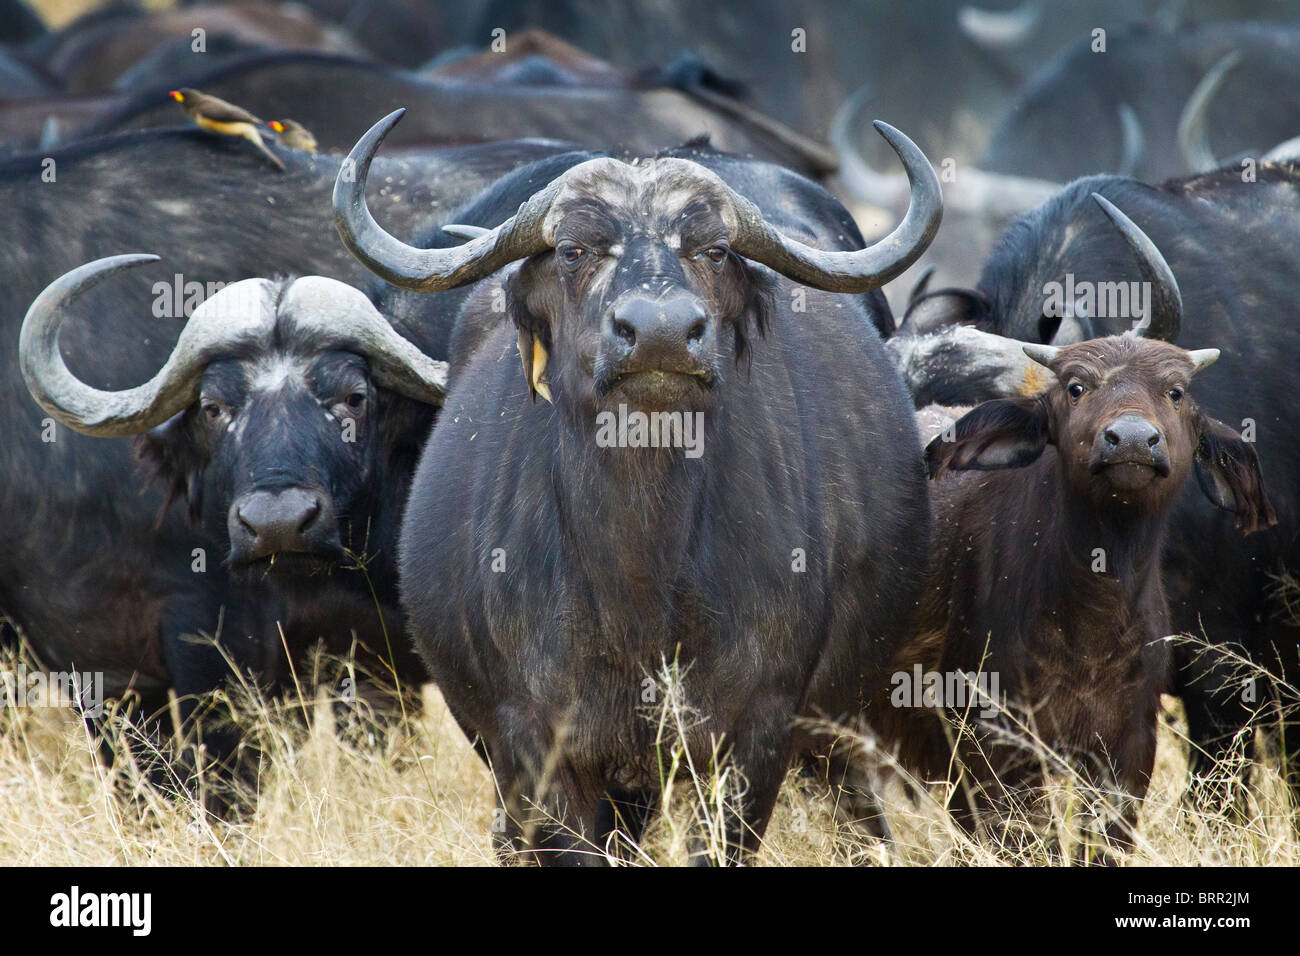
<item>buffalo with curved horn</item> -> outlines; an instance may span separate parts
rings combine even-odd
[[[708,719],[681,741],[697,768],[723,755],[748,783],[725,808],[725,834],[700,850],[711,861],[738,861],[756,848],[791,759],[801,755],[839,791],[838,808],[876,834],[885,830],[877,805],[851,753],[802,716],[858,721],[865,688],[885,679],[889,647],[921,582],[928,517],[911,407],[873,326],[889,316],[877,289],[921,255],[942,216],[938,179],[919,149],[897,130],[877,124],[912,178],[912,207],[892,235],[861,249],[845,210],[814,183],[758,162],[716,155],[588,160],[521,194],[498,219],[459,212],[451,233],[470,240],[451,249],[420,250],[397,241],[376,225],[363,200],[368,162],[401,113],[378,122],[351,153],[354,175],[337,181],[335,203],[340,236],[363,263],[387,280],[409,289],[438,290],[481,280],[466,296],[458,324],[481,332],[476,348],[460,350],[444,413],[417,470],[400,546],[403,600],[417,646],[464,731],[479,741],[496,777],[505,826],[499,848],[558,863],[602,862],[606,836],[622,825],[636,840],[660,797],[651,711],[658,681],[680,675],[682,695]],[[524,370],[504,358],[518,347]],[[638,431],[643,415],[655,436]]]
[[[400,642],[390,641],[384,621],[398,621],[393,550],[400,513],[416,456],[446,391],[446,363],[431,360],[396,332],[362,292],[331,278],[245,279],[219,289],[196,308],[163,366],[146,384],[113,392],[90,386],[69,369],[59,348],[59,333],[84,295],[107,278],[158,259],[154,255],[110,256],[82,265],[55,280],[36,298],[25,317],[19,339],[19,365],[31,395],[58,422],[82,434],[107,438],[135,435],[136,456],[167,491],[151,541],[121,541],[122,550],[148,546],[161,562],[154,574],[167,577],[169,555],[176,565],[165,602],[148,589],[163,587],[135,569],[115,594],[142,609],[138,619],[95,641],[77,637],[80,622],[65,635],[34,629],[34,647],[47,660],[115,674],[107,691],[116,696],[132,685],[144,695],[144,713],[167,714],[158,694],[174,687],[187,731],[234,666],[272,689],[288,672],[293,658],[321,640],[330,653],[356,656],[359,671],[415,684],[426,678],[417,658]],[[241,742],[230,728],[205,722],[203,737],[208,752],[224,762]],[[188,504],[190,531],[168,518],[169,504],[178,499]],[[85,446],[60,440],[74,455]],[[193,638],[216,633],[218,643]]]

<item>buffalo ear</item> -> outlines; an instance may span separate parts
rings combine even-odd
[[[135,456],[149,479],[161,482],[166,490],[166,500],[156,519],[156,525],[160,526],[166,511],[176,500],[186,501],[189,520],[197,525],[201,518],[203,473],[208,463],[207,447],[194,435],[192,408],[187,408],[144,434],[138,435],[134,440]]]
[[[986,297],[976,290],[955,288],[926,292],[924,283],[928,283],[928,276],[923,276],[914,289],[903,319],[894,334],[899,335],[921,335],[939,331],[952,326],[976,324],[987,317],[991,308]]]
[[[534,280],[534,272],[541,267],[538,262],[529,259],[506,283],[505,292],[507,312],[516,329],[518,350],[531,401],[535,403],[539,394],[549,403],[553,402],[549,377],[549,364],[551,344],[551,324],[537,313],[546,309],[546,302],[534,302],[531,290],[540,286]],[[559,286],[555,281],[541,281],[540,287],[549,289]]]
[[[1200,486],[1208,498],[1219,507],[1236,514],[1236,525],[1246,534],[1265,529],[1277,523],[1276,514],[1265,493],[1259,459],[1253,443],[1247,442],[1234,430],[1221,422],[1207,416],[1202,416],[1199,440],[1195,457],[1195,469]]]
[[[407,462],[413,468],[432,428],[436,417],[437,409],[433,406],[386,389],[379,389],[380,404],[379,435],[382,447],[395,473],[402,469],[402,463]]]
[[[740,267],[743,271],[745,300],[739,316],[733,324],[735,340],[734,364],[739,369],[743,364],[747,370],[752,360],[751,334],[756,334],[760,339],[765,336],[772,323],[776,308],[775,294],[777,286],[777,275],[762,268],[756,268],[742,260]]]
[[[1050,440],[1049,415],[1046,404],[1037,398],[1011,398],[984,402],[961,418],[948,430],[931,441],[925,451],[928,472],[931,478],[939,478],[946,470],[994,470],[1027,466],[1038,458]]]

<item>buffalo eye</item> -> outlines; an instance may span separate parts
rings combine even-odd
[[[694,257],[697,259],[705,258],[716,267],[720,267],[726,260],[728,252],[727,248],[723,246],[712,246],[698,254]]]
[[[1167,394],[1171,401],[1176,405],[1180,402],[1184,394],[1183,390],[1178,387],[1172,387]]]
[[[1076,381],[1070,383],[1067,388],[1067,393],[1073,402],[1077,402],[1083,395],[1086,391],[1085,385]]]
[[[349,416],[354,418],[363,414],[368,400],[368,389],[363,385],[359,384],[341,393],[332,410],[337,416]]]
[[[229,413],[226,406],[219,401],[211,399],[205,399],[201,401],[201,409],[205,419],[209,422],[215,423]]]
[[[563,262],[567,265],[572,266],[577,264],[582,258],[585,252],[584,248],[574,245],[566,245],[560,249],[560,254]]]

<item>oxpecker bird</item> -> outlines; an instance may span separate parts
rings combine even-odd
[[[213,96],[191,88],[170,91],[169,95],[176,101],[195,124],[206,131],[246,139],[252,143],[279,169],[285,169],[283,162],[264,145],[258,128],[267,126],[262,120],[240,107]]]
[[[287,119],[270,121],[270,128],[278,134],[281,145],[291,148],[305,151],[315,154],[318,150],[318,142],[311,132],[295,120]]]

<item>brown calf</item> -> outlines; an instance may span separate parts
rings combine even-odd
[[[925,448],[934,487],[935,533],[930,578],[912,635],[896,658],[895,681],[880,709],[880,730],[899,751],[905,766],[931,779],[948,774],[955,740],[964,778],[957,790],[957,817],[969,828],[988,810],[1004,829],[1014,806],[1031,803],[1047,772],[1070,768],[1101,803],[1109,839],[1126,843],[1154,763],[1158,701],[1169,680],[1168,611],[1160,574],[1160,547],[1170,507],[1193,471],[1212,502],[1235,513],[1244,533],[1274,524],[1254,448],[1228,427],[1200,412],[1187,391],[1192,375],[1219,357],[1216,349],[1189,352],[1170,344],[1129,334],[1060,347],[1026,345],[1024,351],[1056,377],[1039,396],[988,401],[974,408]],[[924,675],[932,682],[929,694],[910,693]],[[963,718],[966,729],[952,738],[953,720]]]

